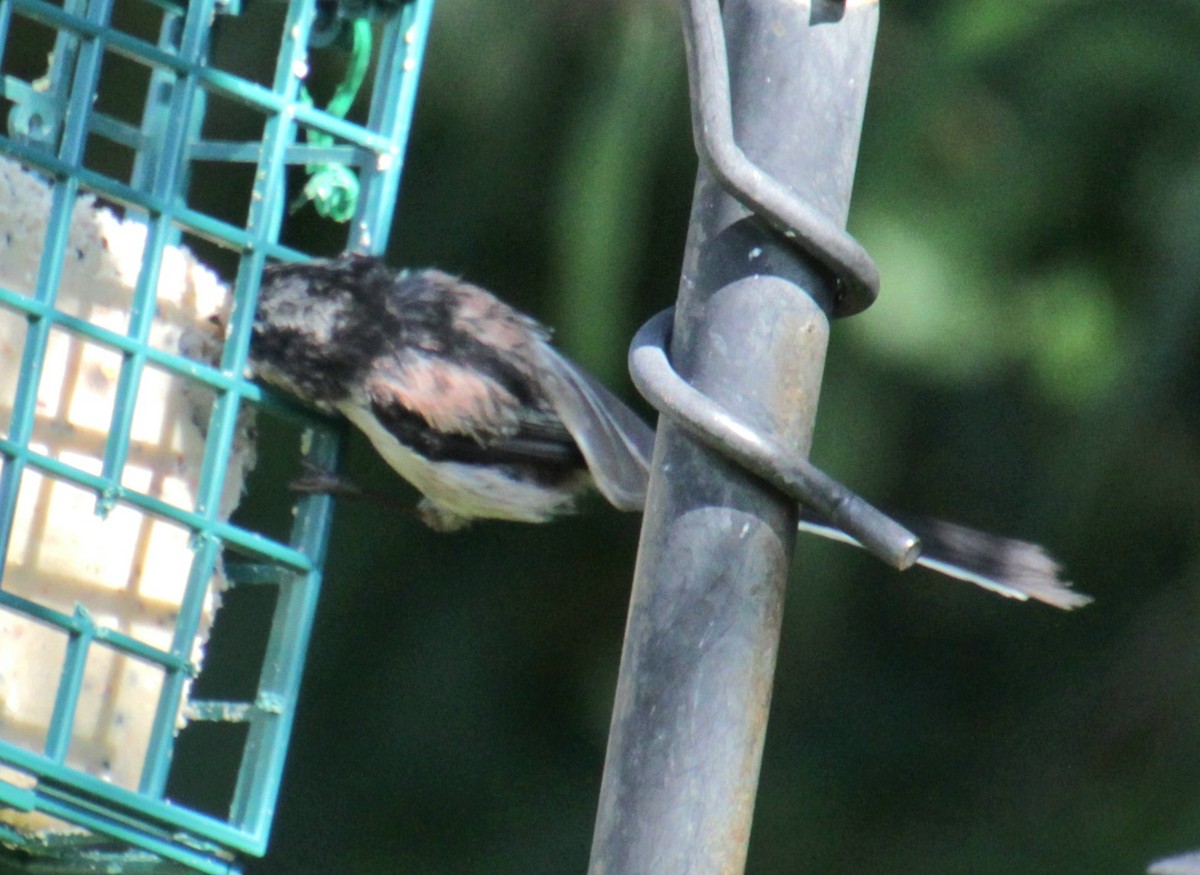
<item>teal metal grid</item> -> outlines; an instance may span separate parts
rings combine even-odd
[[[345,248],[379,253],[387,241],[433,0],[411,0],[378,21],[372,97],[361,123],[338,118],[301,100],[299,90],[314,55],[308,42],[317,13],[313,0],[256,0],[245,9],[211,0],[63,0],[0,0],[0,111],[7,114],[8,134],[0,134],[0,151],[50,179],[54,191],[33,295],[0,287],[0,307],[25,318],[27,327],[11,421],[0,439],[0,606],[67,634],[67,647],[49,730],[41,751],[0,741],[0,761],[37,779],[32,789],[0,782],[0,806],[45,813],[85,828],[90,835],[45,843],[0,826],[0,842],[39,871],[149,871],[167,861],[209,874],[237,871],[236,853],[264,853],[277,797],[319,585],[330,516],[329,497],[312,495],[298,502],[290,537],[278,541],[216,516],[242,404],[260,406],[309,429],[308,460],[328,469],[338,460],[338,427],[242,379],[259,279],[266,258],[303,258],[303,251],[280,240],[287,228],[288,186],[302,184],[298,169],[319,162],[344,164],[357,173],[361,188],[355,215],[345,226]],[[27,468],[94,492],[100,515],[122,506],[187,527],[195,555],[189,568],[179,570],[187,585],[170,648],[162,650],[95,622],[83,607],[69,614],[3,590],[2,574],[22,475]],[[190,721],[245,724],[245,741],[226,818],[192,809],[168,799],[177,717],[186,682],[196,673],[190,658],[209,581],[222,552],[234,588],[267,585],[278,591],[256,693],[250,701],[196,700],[186,703]],[[108,648],[161,668],[164,677],[153,730],[136,792],[73,769],[66,762],[86,659],[95,647]],[[215,396],[195,507],[182,508],[122,485],[138,388],[147,365],[206,386]],[[120,376],[100,472],[93,474],[30,447],[50,331],[61,331],[121,355]],[[147,240],[127,332],[115,332],[55,308],[73,205],[83,192],[93,193],[146,223]],[[180,243],[213,244],[236,259],[235,302],[221,359],[216,368],[148,345],[163,250]],[[278,53],[271,82],[256,82],[223,67],[213,54],[224,26],[230,29],[255,5],[282,8],[265,43]],[[252,168],[241,222],[207,206],[197,168]],[[133,65],[147,83],[139,117],[126,117],[105,107],[105,73],[114,64]],[[35,79],[9,72],[10,36],[31,31],[54,36],[44,74]],[[210,136],[214,113],[234,112],[252,120],[253,137]],[[156,21],[157,37],[114,23]]]

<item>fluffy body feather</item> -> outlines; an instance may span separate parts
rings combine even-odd
[[[481,289],[435,270],[399,275],[375,259],[351,255],[328,263],[278,265],[265,271],[250,355],[256,375],[320,408],[341,413],[363,431],[383,458],[425,496],[420,508],[424,521],[441,530],[455,529],[478,517],[539,523],[571,510],[576,497],[592,482],[618,508],[632,510],[642,506],[653,434],[618,400],[549,346],[547,330]]]
[[[619,510],[642,509],[655,433],[634,412],[551,346],[547,330],[484,290],[436,270],[397,273],[373,258],[350,255],[332,261],[274,266],[264,272],[251,348],[251,364],[257,376],[322,409],[343,414],[364,433],[385,460],[424,495],[419,508],[426,523],[442,531],[457,528],[478,517],[540,523],[572,509],[577,496],[592,484]],[[1059,566],[1038,545],[998,537],[940,521],[905,522],[923,540],[919,564],[1019,600],[1033,598],[1068,610],[1091,601],[1059,578]],[[806,509],[800,529],[852,543],[853,539]]]

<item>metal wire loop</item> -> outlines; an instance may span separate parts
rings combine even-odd
[[[634,384],[653,406],[679,423],[702,442],[760,476],[857,540],[871,553],[901,571],[913,565],[920,552],[920,543],[915,535],[807,461],[751,429],[679,376],[671,365],[666,352],[674,309],[670,308],[651,318],[635,335],[629,352],[629,364]]]
[[[729,69],[719,0],[683,0],[683,23],[692,107],[693,133],[699,160],[728,193],[827,268],[839,280],[833,307],[834,316],[853,315],[869,307],[879,293],[878,271],[866,250],[837,224],[751,160],[736,143],[733,129]]]

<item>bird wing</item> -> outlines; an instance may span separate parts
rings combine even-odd
[[[551,411],[540,412],[515,403],[507,389],[487,375],[442,358],[398,355],[393,353],[376,364],[373,378],[367,381],[367,394],[373,412],[397,440],[433,461],[454,461],[473,464],[517,464],[556,463],[566,467],[582,467],[583,460],[571,434]]]
[[[597,487],[609,502],[620,510],[641,511],[644,505],[655,432],[632,410],[579,367],[545,343],[538,343],[542,364],[547,377],[546,388],[552,405],[584,457]]]

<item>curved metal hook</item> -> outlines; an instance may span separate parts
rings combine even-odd
[[[705,444],[722,453],[818,513],[863,545],[869,552],[901,571],[910,567],[921,553],[918,537],[804,459],[789,452],[773,440],[756,433],[679,376],[669,362],[666,351],[673,313],[672,307],[651,318],[634,336],[629,355],[629,364],[634,384],[653,406],[680,424]]]
[[[729,70],[719,0],[683,0],[683,24],[692,105],[693,135],[700,162],[734,198],[780,231],[783,235],[829,269],[841,284],[834,301],[834,316],[852,315],[866,309],[879,294],[879,272],[865,249],[841,227],[798,196],[796,192],[754,163],[737,145],[733,130]]]

